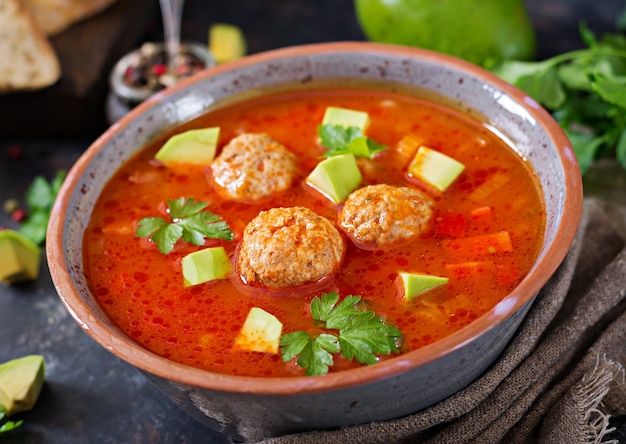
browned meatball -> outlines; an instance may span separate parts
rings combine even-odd
[[[211,165],[212,176],[214,184],[220,194],[227,198],[238,201],[258,201],[290,188],[296,173],[296,166],[295,155],[282,145],[266,134],[245,133],[233,138],[222,150],[220,154]]]
[[[419,190],[407,187],[398,187],[385,184],[378,184],[364,187],[355,191],[346,199],[339,215],[339,225],[358,246],[365,249],[373,249],[391,247],[414,240],[421,234],[427,231],[430,227],[433,211],[433,203],[431,199]]]
[[[260,284],[267,287],[281,288],[297,286],[318,281],[336,271],[343,257],[344,251],[344,242],[340,233],[329,220],[306,208],[300,207],[291,207],[287,208],[275,208],[262,212],[247,225],[245,229],[237,260],[240,275],[245,282],[251,284]]]

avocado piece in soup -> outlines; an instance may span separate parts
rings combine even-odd
[[[220,127],[210,127],[201,129],[189,130],[171,137],[166,142],[159,150],[154,157],[167,166],[178,164],[208,165],[214,160],[220,132]]]
[[[309,175],[306,180],[306,183],[313,187],[328,198],[334,203],[338,203],[346,199],[348,195],[360,185],[362,177],[354,155],[350,154],[345,154],[328,158],[319,163]]]
[[[445,191],[462,172],[466,168],[463,164],[452,158],[438,151],[423,146],[418,149],[409,167],[409,174],[421,180],[440,191]]]
[[[335,125],[339,125],[345,127],[356,127],[364,132],[369,123],[369,115],[365,112],[336,107],[327,107],[323,118],[322,125],[328,124]]]
[[[32,409],[38,397],[45,380],[45,364],[44,357],[40,355],[30,355],[24,357],[11,360],[0,365],[0,405],[7,416]]]
[[[8,285],[11,284],[29,280],[35,280],[38,278],[41,256],[41,250],[38,246],[18,232],[10,229],[0,230],[0,282]]]
[[[184,286],[187,287],[214,280],[225,279],[230,271],[231,265],[227,253],[223,247],[210,247],[189,254],[182,258],[182,269],[184,280]]]
[[[410,300],[430,290],[447,283],[449,279],[445,277],[416,273],[399,272],[399,277],[402,284],[404,293],[403,293],[405,300]]]
[[[235,347],[241,350],[269,353],[278,353],[280,339],[283,325],[274,315],[258,307],[252,307],[249,312],[242,328],[235,339]]]

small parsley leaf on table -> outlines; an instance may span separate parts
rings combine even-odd
[[[339,303],[339,296],[335,291],[313,298],[310,308],[312,316],[318,327],[337,331],[332,333],[326,332],[314,337],[306,331],[298,331],[282,335],[280,343],[283,362],[297,357],[296,363],[305,370],[306,375],[321,375],[326,374],[333,363],[333,353],[339,353],[346,358],[364,364],[372,364],[377,362],[377,355],[385,355],[398,352],[398,339],[402,336],[402,332],[395,326],[386,324],[383,319],[372,311],[362,311],[357,308],[361,300],[360,296],[348,295]]]
[[[0,433],[8,432],[15,429],[23,424],[23,420],[15,421],[7,421],[3,423],[5,417],[5,413],[3,412],[1,406],[0,409]]]
[[[320,138],[322,146],[328,150],[323,157],[330,157],[345,154],[352,154],[358,157],[374,158],[374,155],[386,149],[386,146],[378,143],[364,135],[361,129],[355,126],[345,127],[341,125],[325,124],[318,127],[318,134]]]
[[[197,246],[203,246],[205,238],[213,238],[227,240],[232,240],[234,236],[227,223],[214,213],[205,210],[209,205],[208,203],[197,201],[192,197],[181,197],[175,200],[167,200],[170,221],[160,217],[147,217],[140,220],[136,232],[137,237],[148,237],[157,244],[159,251],[164,254],[169,254],[173,249],[176,242],[181,238],[185,241]]]
[[[20,224],[19,231],[20,233],[38,245],[44,244],[51,211],[57,195],[66,175],[66,171],[58,171],[53,179],[49,182],[42,176],[36,176],[26,192],[25,197],[25,202],[27,209],[27,215],[25,220]]]

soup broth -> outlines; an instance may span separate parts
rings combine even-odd
[[[537,257],[545,226],[545,216],[538,183],[530,167],[518,154],[480,122],[447,107],[415,97],[374,90],[326,89],[275,94],[214,110],[175,130],[176,134],[191,128],[220,127],[218,150],[240,133],[266,133],[296,154],[297,176],[291,188],[259,203],[236,202],[219,195],[211,185],[209,167],[187,165],[184,170],[168,168],[153,159],[170,134],[157,138],[118,170],[106,186],[96,204],[84,240],[84,257],[86,274],[96,298],[112,321],[142,346],[167,359],[208,370],[237,375],[273,377],[304,375],[304,371],[292,360],[283,363],[280,354],[243,351],[232,346],[251,308],[257,306],[277,317],[283,323],[283,332],[316,331],[309,308],[312,298],[333,290],[342,296],[360,295],[368,308],[402,331],[401,353],[419,349],[459,330],[492,308],[521,281]],[[320,145],[317,131],[327,106],[366,111],[370,119],[367,136],[388,147],[371,159],[358,159],[363,178],[361,185],[386,184],[422,189],[434,200],[433,228],[413,242],[382,249],[361,249],[342,233],[346,251],[336,274],[321,287],[303,287],[281,292],[247,291],[237,276],[188,287],[183,286],[181,260],[185,255],[208,246],[223,246],[233,262],[246,225],[262,211],[277,207],[307,207],[336,225],[341,203],[336,205],[303,183],[326,151]],[[234,241],[207,239],[202,248],[179,241],[170,254],[162,254],[149,239],[135,236],[139,219],[165,213],[165,201],[187,196],[210,204],[208,209],[223,218],[234,232]],[[406,174],[415,146],[426,146],[450,156],[466,166],[460,176],[444,192],[436,192]],[[424,273],[449,278],[448,283],[409,301],[403,299],[397,276],[399,271]],[[512,248],[503,251],[480,242],[486,236],[507,233]],[[331,372],[361,365],[336,355]],[[393,358],[393,354],[378,359]]]

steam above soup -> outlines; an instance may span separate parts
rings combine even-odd
[[[152,142],[115,173],[96,203],[85,238],[85,267],[92,290],[111,319],[134,340],[167,359],[216,372],[254,376],[316,375],[369,364],[426,346],[467,325],[495,305],[518,284],[536,259],[544,231],[544,209],[538,184],[528,164],[482,123],[447,107],[415,97],[375,90],[325,89],[270,95],[217,109]],[[174,132],[187,148],[171,148]]]

